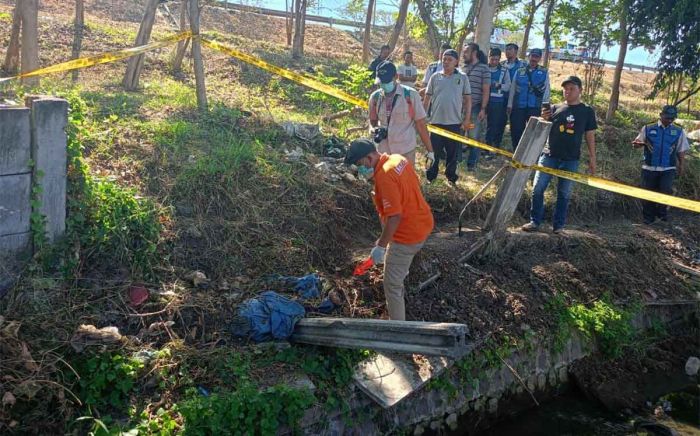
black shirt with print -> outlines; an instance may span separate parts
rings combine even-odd
[[[571,106],[565,103],[552,105],[552,114],[551,118],[552,126],[549,136],[548,147],[550,156],[556,158],[564,160],[579,160],[582,141],[585,132],[598,129],[594,110],[589,106],[582,103]]]

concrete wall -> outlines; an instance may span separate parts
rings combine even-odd
[[[22,263],[32,251],[31,218],[32,213],[31,194],[33,185],[40,187],[37,197],[38,205],[36,212],[44,216],[47,241],[52,242],[65,233],[66,193],[67,142],[65,128],[67,124],[67,102],[62,99],[37,96],[27,97],[26,106],[0,106],[0,296],[12,282]]]
[[[382,409],[355,387],[349,397],[351,411],[350,418],[339,412],[326,412],[322,405],[309,410],[300,424],[305,434],[322,435],[380,435],[394,432],[404,435],[409,428],[415,436],[427,432],[436,433],[454,430],[459,426],[470,428],[477,422],[492,422],[535,406],[533,401],[523,384],[539,399],[550,397],[569,381],[569,365],[595,351],[595,344],[573,329],[571,337],[560,351],[552,351],[549,343],[533,344],[532,349],[515,351],[504,359],[518,373],[519,381],[507,366],[482,370],[476,369],[467,381],[456,371],[451,371],[449,379],[457,391],[453,394],[440,389],[422,389],[412,394],[390,409]],[[698,313],[700,303],[648,305],[632,322],[636,329],[643,330],[649,328],[655,323],[667,326],[685,325],[693,315]]]

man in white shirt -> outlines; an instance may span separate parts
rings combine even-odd
[[[403,64],[397,66],[397,71],[399,76],[399,80],[402,85],[410,87],[415,89],[415,84],[417,77],[417,69],[413,62],[413,53],[410,51],[406,51],[403,56],[404,60]]]

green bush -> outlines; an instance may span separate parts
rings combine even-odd
[[[593,303],[592,307],[587,307],[582,304],[578,304],[569,308],[570,316],[574,326],[588,336],[595,339],[602,354],[608,357],[619,357],[622,353],[624,346],[629,345],[635,339],[635,332],[631,323],[632,311],[618,308],[605,301],[600,300]]]
[[[139,370],[143,368],[143,363],[135,359],[128,358],[116,353],[104,353],[93,355],[73,363],[74,368],[81,378],[77,380],[79,395],[84,405],[91,409],[105,411],[112,408],[122,412],[126,409],[128,399],[135,385]]]

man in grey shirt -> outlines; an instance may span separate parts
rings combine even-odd
[[[471,122],[471,111],[462,109],[471,108],[470,84],[467,76],[457,70],[459,55],[456,50],[450,49],[445,51],[442,57],[443,71],[434,73],[430,78],[423,102],[425,108],[428,114],[430,124],[460,135],[461,128],[466,131]],[[450,185],[454,186],[458,177],[456,172],[457,164],[457,152],[462,143],[431,132],[431,141],[435,154],[435,160],[426,175],[430,183],[438,176],[440,158],[444,153],[446,160],[445,174]]]
[[[465,48],[463,54],[465,61],[463,72],[468,76],[471,88],[472,101],[471,108],[471,118],[474,124],[466,133],[468,137],[483,143],[486,129],[487,113],[487,108],[489,99],[491,80],[491,74],[487,64],[486,55],[480,51],[479,45],[475,43],[469,43]],[[475,171],[479,159],[480,149],[475,147],[469,147],[469,152],[467,163],[467,171]]]

